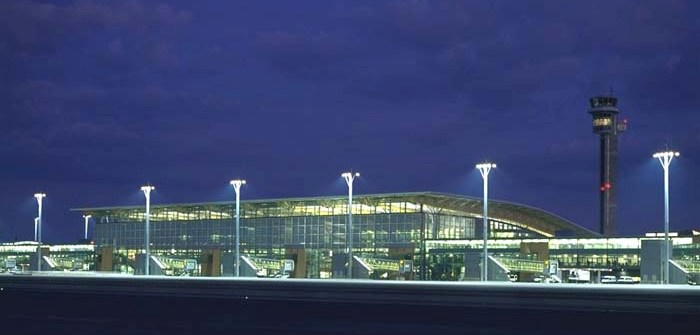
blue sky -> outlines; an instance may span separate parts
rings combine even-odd
[[[473,164],[489,158],[500,165],[491,176],[491,197],[541,208],[598,231],[598,138],[592,132],[587,98],[613,90],[630,129],[619,137],[618,229],[623,235],[663,229],[662,169],[650,154],[668,145],[683,153],[673,164],[671,176],[671,226],[680,229],[699,227],[693,214],[698,205],[700,137],[698,81],[700,77],[700,5],[692,1],[450,1],[48,1],[6,0],[0,6],[0,240],[31,239],[36,208],[32,193],[47,192],[44,235],[47,242],[75,241],[82,236],[82,217],[68,208],[142,204],[141,185],[150,182],[157,187],[153,203],[216,201],[234,198],[228,180],[241,176],[248,180],[243,199],[343,194],[347,191],[338,174],[347,168],[363,172],[355,187],[355,193],[434,191],[481,196],[481,179]]]

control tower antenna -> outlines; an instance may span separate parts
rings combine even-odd
[[[603,236],[614,236],[616,233],[616,175],[618,151],[618,134],[625,131],[627,126],[626,120],[619,122],[619,111],[617,107],[617,98],[612,96],[613,92],[611,87],[609,96],[598,96],[590,99],[590,107],[589,112],[593,118],[593,132],[600,135],[600,183],[599,187],[600,193],[600,231]]]

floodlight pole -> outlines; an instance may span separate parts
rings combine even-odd
[[[476,167],[480,172],[482,176],[483,180],[483,261],[481,281],[488,281],[488,250],[487,246],[488,238],[488,177],[491,169],[496,168],[496,164],[492,163],[483,163],[481,164],[477,164]]]
[[[156,188],[150,185],[141,187],[141,189],[145,195],[146,203],[145,226],[145,259],[144,266],[145,264],[144,274],[149,277],[150,273],[150,227],[150,192]]]
[[[238,180],[231,180],[230,183],[234,188],[236,195],[236,213],[235,236],[235,252],[234,269],[235,277],[240,277],[240,189],[242,185],[246,184],[245,180],[236,179]]]
[[[89,220],[91,217],[91,215],[83,215],[84,220],[85,222],[84,239],[87,240],[88,238],[88,224]]]
[[[347,236],[347,255],[348,259],[347,272],[347,278],[352,280],[353,249],[353,236],[352,213],[352,204],[353,186],[353,182],[355,178],[360,176],[359,172],[351,173],[353,172],[347,172],[340,174],[345,180],[348,186],[348,213]]]
[[[664,230],[665,252],[664,266],[663,283],[668,285],[670,282],[670,261],[672,257],[671,253],[672,251],[669,238],[669,172],[670,164],[674,157],[678,157],[680,152],[669,151],[664,152],[660,152],[653,155],[653,157],[658,159],[664,171]]]
[[[37,193],[33,195],[36,199],[38,204],[38,216],[35,222],[37,223],[37,236],[36,238],[38,243],[37,250],[37,271],[41,271],[42,257],[41,249],[42,243],[42,236],[41,232],[42,226],[42,201],[46,194],[42,193]]]

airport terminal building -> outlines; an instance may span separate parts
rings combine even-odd
[[[419,192],[387,194],[356,195],[353,202],[353,278],[427,280],[479,280],[482,242],[482,199],[441,193]],[[560,276],[570,269],[587,269],[598,274],[629,274],[643,278],[642,254],[647,250],[647,259],[659,259],[659,236],[620,238],[605,237],[543,210],[520,204],[491,200],[489,204],[489,279],[504,280],[515,276],[526,282],[552,268]],[[280,276],[285,260],[294,260],[296,266],[289,276],[304,278],[345,278],[347,259],[346,247],[348,214],[347,196],[241,201],[240,234],[241,274],[248,276]],[[174,275],[228,276],[233,275],[235,230],[235,202],[210,202],[184,204],[152,205],[150,218],[152,262],[150,272]],[[143,272],[145,245],[145,211],[143,206],[75,209],[85,215],[92,215],[95,221],[94,240],[97,256],[97,270],[137,273]],[[673,257],[684,271],[696,271],[700,260],[700,237],[695,231],[673,236]],[[653,282],[659,278],[651,271],[646,281]]]
[[[480,280],[483,257],[483,199],[435,192],[355,195],[352,208],[352,278],[409,280]],[[488,280],[534,281],[551,275],[562,281],[570,281],[572,273],[583,271],[591,274],[590,282],[596,282],[606,275],[638,277],[642,282],[656,283],[661,280],[662,261],[665,257],[662,234],[654,233],[630,237],[606,237],[546,211],[521,204],[489,200]],[[242,276],[313,278],[347,278],[348,209],[346,196],[244,200],[240,205],[240,272]],[[221,202],[151,205],[149,273],[176,276],[233,276],[235,247],[235,202]],[[145,206],[127,206],[73,209],[78,213],[92,216],[94,222],[93,239],[82,244],[42,246],[42,270],[65,271],[99,271],[136,274],[145,273]],[[671,232],[672,252],[671,277],[675,282],[700,281],[700,231]],[[38,244],[34,242],[0,243],[0,272],[12,269],[36,269]]]

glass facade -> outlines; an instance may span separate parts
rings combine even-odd
[[[632,275],[639,275],[641,260],[642,241],[648,239],[658,239],[660,238],[632,237],[633,238],[598,238],[518,239],[497,239],[488,241],[489,254],[494,256],[512,260],[516,259],[525,260],[529,259],[542,261],[546,264],[556,260],[560,269],[585,269],[604,272],[617,273],[625,272]],[[426,252],[433,266],[441,268],[463,267],[464,252],[480,252],[483,247],[483,239],[471,239],[469,240],[432,240],[426,241]],[[691,237],[676,236],[671,238],[673,249],[672,259],[681,263],[687,269],[694,269],[700,262],[700,244]],[[544,259],[536,254],[523,252],[523,245],[533,244],[544,243],[547,247],[548,257]]]
[[[399,260],[411,260],[410,278],[426,280],[460,280],[474,276],[465,269],[471,254],[481,253],[483,247],[482,220],[480,199],[432,193],[405,193],[401,194],[355,196],[353,204],[353,253],[366,267],[381,270],[380,264],[390,264],[393,270]],[[638,273],[640,267],[641,245],[642,239],[659,237],[604,238],[549,213],[522,205],[494,201],[489,203],[489,252],[501,265],[526,271],[543,268],[555,260],[561,269],[584,269]],[[345,255],[348,238],[348,210],[346,197],[288,199],[243,201],[241,205],[240,234],[241,256],[278,265],[277,260],[288,259],[294,255],[294,250],[304,250],[304,278],[329,278],[342,275],[338,271],[335,257]],[[211,254],[211,249],[221,254],[222,275],[232,275],[225,267],[232,268],[235,236],[235,204],[231,202],[193,204],[153,205],[151,211],[151,252],[163,263],[171,266],[168,273],[174,275],[214,275],[201,264],[190,271],[184,271],[184,266]],[[96,223],[94,233],[96,247],[113,249],[113,271],[134,274],[137,256],[144,253],[144,207],[112,207],[108,208],[78,209],[84,214],[92,215]],[[672,240],[674,245],[674,258],[690,268],[700,267],[700,247],[697,238],[675,236]],[[369,273],[370,278],[393,278],[385,273]],[[561,232],[570,237],[556,237]]]
[[[478,213],[481,207],[473,207],[474,211],[461,211],[451,206],[440,206],[443,199],[424,194],[381,196],[357,196],[353,204],[353,251],[356,256],[379,259],[392,257],[390,248],[411,246],[417,278],[423,278],[422,273],[428,271],[424,241],[433,239],[454,240],[474,239],[482,235],[482,219]],[[245,201],[241,203],[240,238],[242,256],[275,259],[284,257],[289,248],[304,248],[309,255],[307,276],[313,278],[326,277],[331,271],[331,257],[335,254],[344,252],[348,237],[347,224],[348,216],[347,198],[288,199],[268,201]],[[233,253],[235,237],[235,204],[227,202],[185,205],[172,205],[152,206],[150,223],[151,229],[150,239],[152,254],[166,258],[199,258],[205,249],[219,249],[224,255]],[[144,225],[145,215],[143,207],[87,209],[83,212],[92,215],[96,223],[94,233],[96,245],[114,247],[115,271],[131,272],[137,254],[144,253],[145,243]],[[542,237],[540,233],[509,222],[492,219],[490,223],[490,237]]]
[[[44,261],[42,266],[42,270],[49,271],[94,271],[95,255],[95,247],[91,244],[77,244],[73,245],[42,245],[42,257]],[[14,271],[18,270],[22,271],[35,270],[38,242],[16,242],[10,243],[0,244],[0,272]]]

